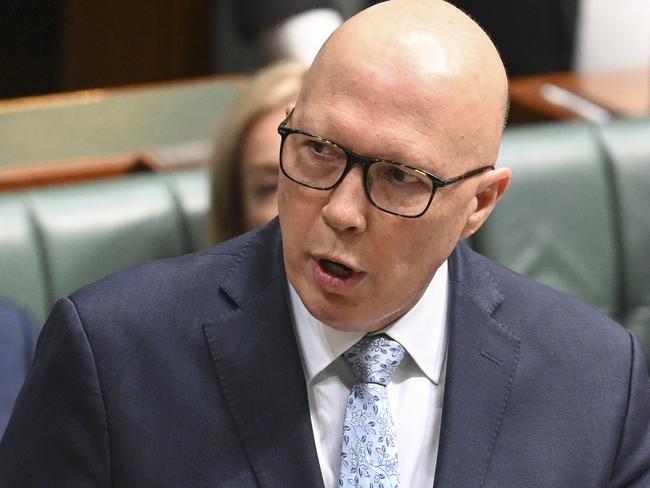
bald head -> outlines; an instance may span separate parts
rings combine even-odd
[[[471,235],[481,226],[507,188],[510,178],[509,168],[490,168],[496,159],[502,132],[506,78],[499,56],[485,33],[468,16],[441,0],[390,0],[360,13],[341,26],[324,45],[311,68],[287,124],[300,136],[284,146],[291,169],[301,174],[279,179],[278,204],[287,277],[310,312],[322,322],[342,330],[377,331],[407,312],[422,295],[436,271],[451,254],[458,241]],[[429,204],[424,213],[413,219],[380,206],[373,198],[392,203]],[[308,182],[344,170],[334,187],[322,192],[300,181],[303,175]],[[359,272],[344,283],[328,266],[334,261]],[[422,172],[456,182],[436,190]],[[345,160],[339,151],[305,134],[315,134],[347,150]],[[381,159],[393,162],[373,167]]]
[[[457,8],[441,0],[390,0],[366,9],[343,24],[323,46],[308,75],[297,107],[315,97],[329,97],[324,103],[341,104],[342,109],[368,117],[369,109],[380,117],[389,114],[399,122],[419,127],[421,131],[432,130],[443,131],[456,142],[460,157],[471,156],[492,163],[496,157],[507,103],[507,78],[499,54],[490,39],[475,22]]]

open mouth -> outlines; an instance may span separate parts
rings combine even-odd
[[[324,270],[330,274],[342,279],[350,278],[354,272],[353,270],[342,264],[331,261],[324,259],[319,260],[319,264]]]

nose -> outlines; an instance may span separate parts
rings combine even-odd
[[[367,222],[368,201],[365,195],[363,176],[363,169],[359,166],[354,166],[337,187],[331,190],[328,201],[322,208],[322,213],[325,223],[332,228],[340,232],[357,233],[363,232],[366,228]]]

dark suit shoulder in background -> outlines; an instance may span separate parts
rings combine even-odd
[[[16,398],[31,366],[38,331],[35,325],[25,311],[3,300],[0,300],[0,439],[7,425]]]

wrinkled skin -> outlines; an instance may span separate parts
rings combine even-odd
[[[347,21],[325,44],[310,70],[288,125],[328,138],[360,154],[411,163],[443,178],[450,178],[479,167],[494,164],[498,152],[506,104],[507,81],[503,65],[492,43],[476,24],[450,4],[437,0],[395,0],[376,5]],[[472,234],[481,226],[507,188],[511,171],[502,167],[439,190],[423,217],[412,219],[390,215],[373,207],[364,194],[361,167],[355,167],[337,188],[327,192],[305,188],[280,175],[278,203],[283,240],[285,266],[288,278],[309,311],[325,324],[340,330],[368,332],[381,329],[408,311],[417,302],[439,266],[446,260],[459,240]],[[355,271],[353,277],[341,280],[330,272],[331,267],[321,265],[324,259],[342,264]]]

